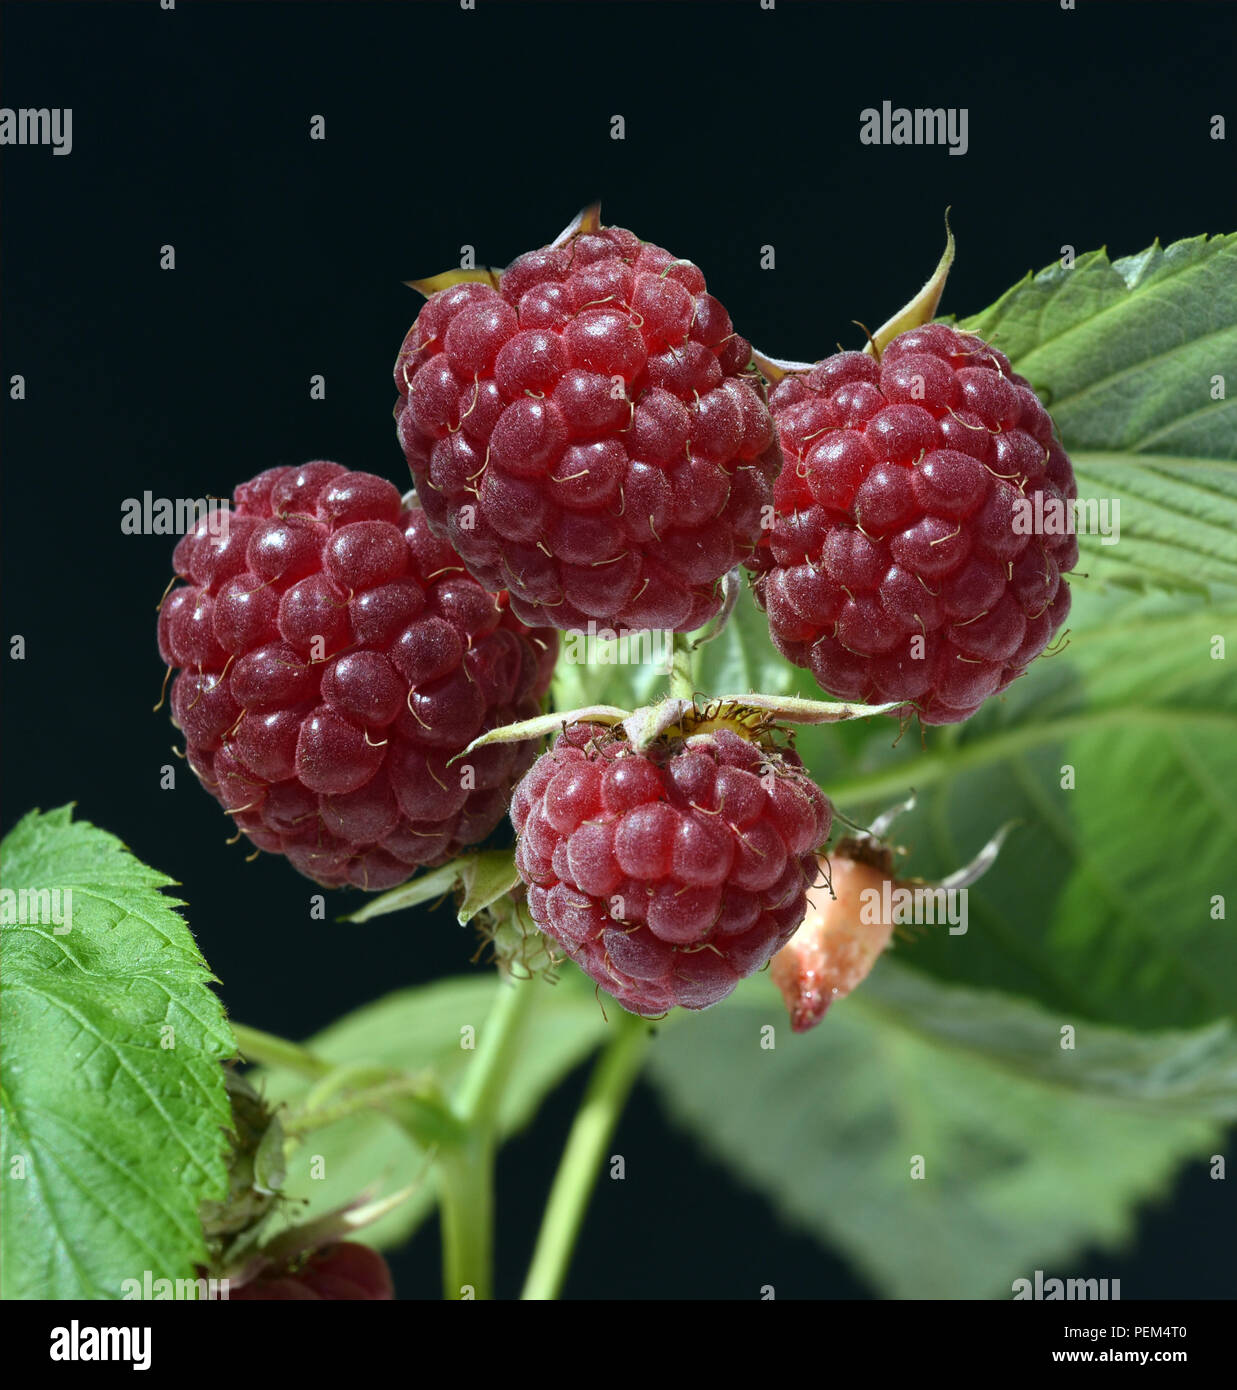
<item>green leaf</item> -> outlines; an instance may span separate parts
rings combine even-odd
[[[67,806],[25,816],[0,845],[5,877],[0,998],[4,1044],[1,1163],[6,1177],[5,1218],[0,1239],[6,1298],[119,1298],[126,1279],[190,1277],[206,1254],[197,1208],[202,1201],[222,1199],[227,1190],[225,1129],[232,1122],[220,1061],[236,1052],[210,973],[176,908],[183,905],[161,892],[173,881],[135,859],[117,838],[73,816]],[[58,927],[52,918],[53,893],[72,913]]]
[[[334,1063],[387,1067],[428,1077],[450,1095],[459,1087],[476,1052],[461,1046],[470,1037],[479,1038],[498,986],[495,974],[487,972],[396,992],[341,1019],[305,1044],[315,1055]],[[290,1156],[285,1192],[298,1203],[289,1207],[289,1219],[310,1220],[369,1191],[371,1196],[392,1194],[422,1176],[422,1187],[409,1200],[364,1232],[365,1240],[385,1248],[406,1241],[434,1205],[435,1191],[428,1174],[431,1155],[391,1118],[378,1113],[368,1113],[318,1131]],[[523,1034],[520,1057],[503,1094],[498,1120],[503,1138],[527,1125],[544,1096],[605,1039],[608,1027],[590,981],[567,964],[553,986],[539,979],[519,986],[542,991]],[[297,1105],[313,1084],[282,1070],[262,1072],[267,1097]]]
[[[1091,582],[1114,584],[1136,589],[1178,589],[1206,596],[1212,587],[1237,585],[1237,467],[1224,462],[1160,455],[1082,451],[1071,455],[1081,497],[1120,500],[1120,537],[1111,546],[1091,535],[1080,537],[1080,550],[1085,543],[1085,556],[1079,563]]]
[[[1237,459],[1237,394],[1212,400],[1212,376],[1232,373],[1237,362],[1237,233],[1208,238],[1199,236],[1162,248],[1158,242],[1139,254],[1111,262],[1104,250],[1083,254],[1069,270],[1057,262],[1012,288],[988,309],[963,321],[963,326],[994,342],[1044,397],[1069,449],[1122,450],[1229,460]]]
[[[1013,287],[990,308],[961,322],[1001,348],[1047,403],[1078,475],[1080,497],[1120,499],[1121,540],[1108,546],[1095,534],[1080,535],[1081,568],[1097,581],[1148,588],[1181,588],[1206,593],[1210,586],[1237,583],[1237,540],[1234,536],[1237,492],[1237,314],[1237,234],[1192,238],[1112,262],[1103,251],[1086,253],[1067,269],[1058,262]]]
[[[1085,1024],[1006,994],[949,985],[929,978],[899,962],[897,947],[884,956],[857,996],[857,1006],[876,1023],[892,1025],[952,1051],[969,1052],[1007,1073],[1086,1095],[1117,1101],[1158,1114],[1229,1120],[1237,1117],[1237,1028],[1227,1020],[1193,1031],[1134,1032],[1100,1025]],[[1062,1047],[1062,1029],[1073,1028],[1072,1047]]]
[[[932,986],[905,973],[868,1007],[861,1001],[888,967],[885,963],[855,995],[834,1005],[818,1030],[792,1036],[775,990],[759,977],[729,1003],[661,1036],[649,1075],[665,1099],[667,1112],[770,1202],[789,1223],[844,1251],[885,1296],[904,1298],[1009,1298],[1014,1279],[1061,1268],[1085,1245],[1115,1246],[1130,1235],[1134,1204],[1162,1192],[1180,1161],[1212,1151],[1215,1123],[1178,1109],[1211,1108],[1213,1085],[1232,1084],[1231,1034],[1221,1061],[1219,1036],[1124,1039],[1080,1029],[1075,1059],[1049,1057],[1061,1042],[1053,1021],[993,996]],[[1188,1084],[1178,1074],[1192,1066],[1192,1048],[1199,1054],[1200,1077]],[[923,1177],[911,1176],[916,1155],[923,1161]]]
[[[928,933],[900,948],[908,962],[952,982],[1008,990],[1076,1018],[1140,1028],[1190,1028],[1237,1015],[1237,941],[1213,904],[1237,902],[1237,870],[1231,850],[1237,827],[1230,789],[1237,781],[1237,692],[1225,661],[1213,659],[1213,636],[1237,626],[1237,601],[1204,610],[1185,597],[1113,595],[1083,598],[1076,607],[1077,625],[1065,656],[1038,660],[1023,678],[964,725],[928,731],[923,744],[874,735],[848,764],[841,749],[799,746],[832,799],[861,824],[915,788],[919,805],[897,824],[896,841],[909,851],[899,871],[936,880],[966,861],[1001,822],[1023,822],[988,875],[969,891],[970,930],[964,937]]]
[[[465,864],[462,879],[463,894],[457,914],[458,922],[464,926],[486,908],[512,891],[520,882],[520,876],[515,866],[513,849],[481,851],[469,857]]]

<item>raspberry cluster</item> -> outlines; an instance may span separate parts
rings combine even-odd
[[[1077,496],[1073,472],[1042,403],[1004,355],[975,336],[937,323],[902,333],[886,347],[881,359],[845,351],[779,383],[770,399],[787,463],[775,487],[775,527],[754,562],[756,597],[767,613],[774,645],[794,664],[810,669],[821,687],[835,696],[870,703],[904,701],[927,723],[959,722],[1015,679],[1052,639],[1069,611],[1069,589],[1060,576],[1075,566],[1079,549],[1072,533],[1034,534],[1032,519]]]
[[[423,511],[385,480],[322,460],[270,470],[235,489],[235,505],[181,538],[174,554],[175,572],[187,582],[169,593],[159,615],[159,650],[168,666],[179,667],[170,701],[193,771],[259,849],[284,854],[300,872],[326,886],[390,887],[484,838],[502,820],[512,786],[534,757],[532,743],[501,744],[478,751],[463,769],[447,763],[481,731],[538,714],[558,650],[555,633],[531,631],[468,575],[449,545],[432,534]]]
[[[492,284],[468,281],[431,295],[402,346],[395,368],[398,435],[431,526],[457,550],[473,576],[488,589],[509,591],[512,610],[527,623],[586,630],[590,619],[607,629],[692,631],[718,612],[720,576],[751,554],[781,461],[761,379],[751,365],[751,352],[697,266],[618,228],[579,231],[565,241],[521,256]]]
[[[631,1012],[653,1017],[675,1006],[703,1009],[728,995],[740,980],[761,968],[793,934],[805,914],[807,888],[818,872],[814,851],[828,836],[833,810],[793,752],[760,745],[726,726],[664,739],[639,752],[620,730],[575,723],[533,766],[516,789],[510,812],[519,836],[516,858],[532,918],[585,972]]]

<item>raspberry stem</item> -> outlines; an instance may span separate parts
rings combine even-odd
[[[672,639],[672,653],[669,677],[669,693],[671,697],[685,700],[690,702],[694,699],[695,686],[691,645],[687,635],[675,632]]]
[[[240,1052],[246,1062],[259,1065],[280,1068],[312,1080],[320,1080],[334,1070],[334,1064],[318,1057],[307,1049],[293,1042],[238,1023],[232,1023],[231,1027]]]
[[[525,1300],[552,1300],[559,1295],[597,1176],[619,1117],[640,1070],[652,1034],[647,1021],[621,1010],[615,1020],[613,1035],[593,1071],[583,1103],[576,1116],[552,1188],[521,1298]]]
[[[388,1074],[380,1083],[349,1091],[331,1105],[317,1104],[288,1116],[283,1125],[290,1143],[299,1142],[307,1134],[369,1110],[376,1110],[389,1114],[422,1146],[447,1145],[461,1142],[463,1135],[455,1116],[446,1109],[432,1088],[420,1077]]]
[[[539,988],[537,981],[500,980],[491,1010],[480,1032],[478,1051],[466,1073],[452,1109],[469,1134],[462,1146],[444,1152],[438,1165],[443,1249],[443,1298],[458,1301],[469,1288],[473,1299],[489,1299],[492,1293],[494,1183],[493,1178],[498,1108],[505,1083],[518,1056],[521,1035]]]
[[[477,1299],[489,1299],[492,1295],[493,1180],[493,1139],[473,1132],[462,1147],[441,1159],[439,1165],[440,1203],[443,1255],[443,1298],[452,1302],[468,1296]]]

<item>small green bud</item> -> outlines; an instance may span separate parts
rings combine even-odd
[[[553,983],[557,977],[557,968],[564,957],[554,949],[554,943],[540,931],[528,911],[524,890],[520,888],[495,901],[474,919],[481,938],[477,959],[488,949],[490,954],[485,958],[494,960],[502,973],[519,978],[529,978],[538,974]]]

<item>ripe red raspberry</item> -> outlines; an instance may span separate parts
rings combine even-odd
[[[391,482],[316,460],[301,466],[272,469],[236,489],[234,507],[221,512],[223,525],[205,519],[175,547],[174,568],[188,583],[168,594],[159,615],[159,650],[169,666],[181,667],[170,692],[173,720],[185,735],[189,765],[258,848],[285,854],[300,872],[324,885],[384,889],[484,838],[502,818],[511,788],[533,758],[534,743],[486,747],[461,768],[447,762],[483,730],[538,714],[556,656],[557,634],[531,631],[509,613],[504,595],[494,598],[468,577],[449,545],[432,535],[416,501],[404,504]]]
[[[1008,686],[1048,644],[1069,613],[1069,589],[1060,577],[1077,563],[1077,540],[1070,534],[1030,535],[1019,509],[1042,493],[1047,513],[1077,492],[1072,469],[1042,403],[1001,353],[972,335],[938,323],[902,333],[886,347],[879,363],[865,354],[845,351],[779,383],[770,399],[787,463],[775,487],[775,526],[754,561],[756,598],[766,610],[774,643],[789,660],[811,671],[822,688],[836,697],[873,703],[905,700],[926,723],[950,723],[970,717],[985,699]]]
[[[622,229],[585,227],[562,242],[518,257],[496,283],[461,283],[432,294],[406,338],[395,366],[398,435],[433,530],[448,539],[484,587],[508,590],[513,611],[526,622],[570,629],[604,628],[693,630],[713,616],[720,606],[719,579],[752,551],[781,461],[761,379],[751,365],[751,352],[696,266]]]
[[[229,1301],[390,1301],[395,1297],[389,1268],[382,1256],[371,1248],[355,1242],[341,1242],[318,1249],[302,1264],[289,1269],[268,1271],[229,1293]]]
[[[793,752],[754,742],[725,726],[662,739],[638,752],[620,730],[579,723],[566,730],[517,787],[510,811],[519,836],[516,858],[532,918],[584,971],[632,1013],[658,1016],[677,1004],[695,1010],[716,1003],[765,963],[792,936],[805,914],[807,887],[818,871],[814,851],[828,836],[833,810]]]

